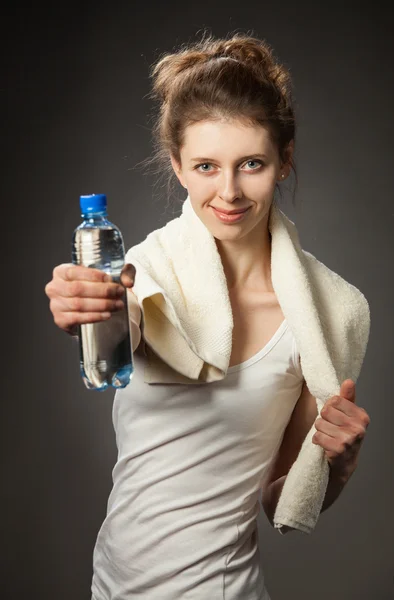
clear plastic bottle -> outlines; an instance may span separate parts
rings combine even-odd
[[[94,323],[83,324],[78,327],[80,359],[80,372],[87,389],[103,391],[110,386],[117,388],[124,388],[130,381],[134,370],[127,303],[127,289],[121,298],[125,304],[125,308],[112,314],[108,320]],[[72,238],[72,263],[102,270],[109,274],[114,282],[120,283],[120,274],[125,262],[125,256],[123,240],[120,230],[107,219],[107,200],[105,194],[80,195],[80,208],[83,221],[74,231]]]

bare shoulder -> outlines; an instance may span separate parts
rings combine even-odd
[[[316,399],[310,392],[304,380],[302,389],[287,426],[279,449],[272,462],[269,472],[265,478],[263,491],[272,482],[287,474],[296,459],[307,434],[311,428],[318,415]]]

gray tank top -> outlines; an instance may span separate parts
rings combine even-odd
[[[126,388],[116,391],[113,406],[113,420],[119,456],[112,472],[113,487],[108,500],[107,515],[98,533],[93,558],[92,600],[258,600],[270,600],[259,555],[257,520],[262,480],[281,443],[286,426],[301,392],[303,377],[293,335],[285,319],[269,342],[249,360],[229,368],[224,380],[202,384],[148,384],[143,382],[144,356],[139,350],[134,354],[135,371],[131,382]]]

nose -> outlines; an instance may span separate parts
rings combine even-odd
[[[241,190],[236,175],[232,172],[225,172],[223,171],[219,180],[218,185],[218,195],[223,201],[228,202],[232,202],[238,198],[241,198],[242,196]]]

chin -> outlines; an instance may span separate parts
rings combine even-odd
[[[249,228],[237,228],[233,226],[229,226],[225,225],[221,226],[209,226],[209,224],[205,223],[207,228],[213,236],[216,239],[220,241],[231,241],[240,240],[248,234],[250,230]]]
[[[233,233],[231,236],[229,233],[223,232],[214,232],[210,230],[213,236],[216,240],[225,242],[226,241],[233,241],[242,239],[245,235],[245,233],[237,232],[239,233]]]

